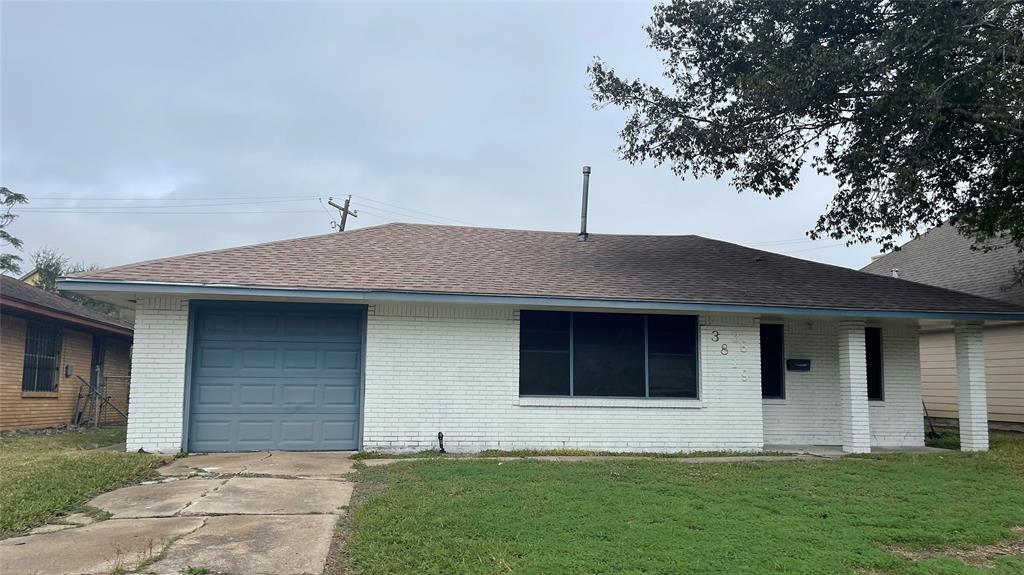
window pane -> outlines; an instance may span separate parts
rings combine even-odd
[[[540,312],[523,310],[520,316],[520,395],[570,395],[569,357],[569,314],[564,312]]]
[[[866,353],[867,375],[868,399],[875,400],[880,400],[884,399],[883,357],[882,338],[881,329],[876,327],[867,327],[865,330],[865,343]]]
[[[693,316],[651,315],[648,319],[648,353],[649,393],[650,397],[685,397],[694,398],[698,397],[697,380],[697,318]]]
[[[574,396],[589,396],[645,397],[644,341],[644,315],[579,313],[573,316],[574,374]]]
[[[772,324],[761,324],[760,329],[761,375],[762,398],[784,398],[784,377],[785,373],[784,346],[784,329],[782,325]]]
[[[520,357],[520,395],[551,395],[568,396],[570,392],[569,356],[568,352],[561,353],[549,352],[536,352],[522,351]]]
[[[22,391],[57,391],[57,377],[59,370],[60,333],[58,328],[42,324],[27,323],[26,328],[26,343],[24,361]]]
[[[520,315],[521,335],[521,348],[533,351],[561,351],[568,352],[569,346],[570,313],[566,312],[549,312],[529,311],[523,310]]]

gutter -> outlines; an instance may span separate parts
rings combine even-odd
[[[733,313],[779,314],[803,316],[831,316],[865,318],[935,319],[969,321],[1024,321],[1024,312],[991,312],[847,309],[717,303],[622,300],[514,295],[494,295],[362,290],[335,290],[316,288],[288,288],[218,284],[137,282],[116,280],[99,280],[80,278],[66,278],[58,281],[58,287],[63,290],[87,293],[147,294],[173,296],[187,296],[191,299],[226,297],[250,297],[340,300],[355,303],[400,302],[493,305],[510,305],[526,308],[599,308],[634,310]]]

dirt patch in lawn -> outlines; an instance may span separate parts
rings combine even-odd
[[[1005,556],[1024,557],[1024,526],[1012,528],[1017,537],[1010,540],[990,545],[965,548],[951,548],[920,550],[910,550],[899,548],[888,548],[887,550],[897,556],[908,560],[915,561],[934,559],[940,557],[955,557],[968,564],[979,566],[990,566],[994,560]]]
[[[365,464],[357,463],[354,469],[357,475],[352,478],[354,485],[352,496],[345,512],[339,519],[335,527],[335,532],[331,545],[323,575],[345,575],[355,571],[350,557],[344,550],[355,529],[356,509],[361,505],[374,497],[384,493],[389,489],[389,485],[384,482],[360,480],[358,474],[360,470],[365,469]]]

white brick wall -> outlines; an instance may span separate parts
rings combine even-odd
[[[142,449],[150,452],[173,453],[181,450],[182,442],[183,410],[188,320],[188,302],[177,298],[140,298],[136,306],[135,330],[132,351],[132,366],[127,435],[127,451]]]
[[[884,401],[869,401],[871,446],[903,447],[924,445],[924,431],[920,373],[920,363],[918,329],[916,325],[898,324],[894,323],[882,325],[884,384]]]
[[[579,448],[627,451],[632,450],[665,451],[721,449],[758,450],[762,445],[758,331],[753,317],[708,317],[701,328],[702,400],[518,400],[518,314],[509,308],[391,305],[378,304],[368,318],[364,426],[364,448],[391,450],[435,448],[437,431],[444,431],[446,448],[453,451],[472,451],[491,448]],[[721,354],[721,345],[728,345],[729,355]]]
[[[810,372],[785,372],[786,400],[764,399],[765,442],[769,444],[808,444],[841,445],[842,437],[839,380],[837,323],[833,321],[792,319],[785,322],[785,358],[809,358],[813,364]],[[885,402],[868,401],[872,446],[921,446],[924,440],[920,396],[920,379],[917,349],[918,339],[916,326],[895,323],[883,325],[884,372]]]
[[[784,323],[785,358],[811,359],[811,370],[807,372],[785,371],[785,399],[763,399],[764,411],[765,442],[769,444],[808,444],[841,445],[839,377],[836,324],[828,321],[814,320],[791,320]]]
[[[988,449],[988,434],[985,359],[983,339],[983,330],[981,322],[960,322],[954,326],[956,356],[958,397],[961,449],[968,451],[984,451]]]
[[[701,400],[675,400],[518,398],[518,312],[508,307],[379,304],[370,307],[367,330],[364,448],[369,449],[422,449],[436,446],[436,433],[443,430],[450,450],[576,447],[590,449],[664,451],[721,449],[757,450],[765,443],[840,444],[841,436],[837,326],[835,321],[785,321],[786,358],[811,358],[813,369],[809,373],[786,372],[786,400],[760,400],[758,321],[754,316],[707,315],[700,318]],[[189,302],[175,298],[142,298],[137,307],[127,448],[159,452],[175,452],[181,449]],[[916,326],[902,324],[884,325],[886,402],[870,402],[871,445],[923,445]]]

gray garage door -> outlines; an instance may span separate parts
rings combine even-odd
[[[361,306],[270,304],[216,302],[196,304],[193,344],[188,445],[191,452],[273,450],[353,450],[359,447],[361,404],[362,335],[364,310]]]

